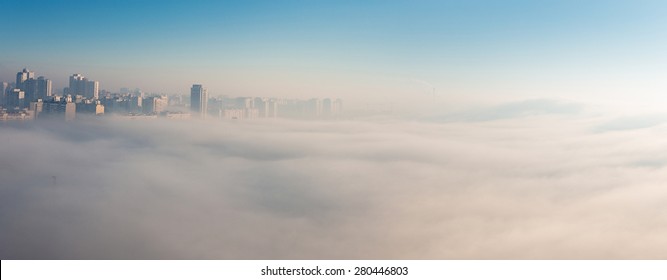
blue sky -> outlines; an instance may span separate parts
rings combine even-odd
[[[640,93],[657,101],[666,90],[667,36],[667,5],[664,1],[484,1],[145,1],[2,1],[0,23],[0,79],[11,81],[17,71],[25,66],[55,81],[56,88],[65,86],[67,75],[77,72],[101,81],[101,87],[114,91],[121,87],[138,87],[148,91],[171,93],[186,92],[191,83],[204,83],[213,94],[268,96],[337,96],[370,101],[425,95],[434,87],[442,94],[498,99],[527,96],[578,98],[612,98],[621,102]]]

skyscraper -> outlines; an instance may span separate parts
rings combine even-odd
[[[191,110],[193,113],[192,115],[200,118],[205,120],[207,112],[207,108],[208,96],[206,88],[204,88],[199,84],[194,84],[191,89]]]
[[[9,84],[6,82],[0,82],[0,106],[5,106],[6,102],[7,92],[9,88]]]
[[[90,80],[81,74],[73,74],[69,79],[69,87],[66,92],[66,93],[74,96],[81,95],[89,99],[99,99],[99,82]]]
[[[8,108],[15,109],[15,108],[22,109],[26,107],[25,98],[25,92],[18,88],[14,89],[8,93],[6,101],[7,105]]]
[[[22,88],[25,92],[26,100],[29,102],[35,101],[37,99],[45,99],[52,95],[52,81],[41,76],[36,79],[31,78],[23,82],[23,86]]]
[[[35,94],[38,99],[45,99],[48,97],[52,96],[52,84],[51,80],[47,79],[42,76],[41,76],[37,78],[36,83],[37,83],[36,88],[36,94]]]
[[[34,72],[27,70],[29,69],[24,68],[22,71],[17,73],[16,80],[16,88],[20,89],[25,90],[24,85],[25,81],[32,79],[34,79],[35,74],[34,73]]]

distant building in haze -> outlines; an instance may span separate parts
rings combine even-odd
[[[151,96],[144,99],[143,100],[142,105],[143,103],[143,112],[147,114],[156,114],[165,111],[168,105],[168,97],[164,95],[160,96]]]
[[[191,106],[192,116],[198,118],[205,119],[207,114],[207,110],[208,96],[206,88],[204,88],[199,84],[194,84],[191,89]]]
[[[4,122],[5,121],[20,121],[33,120],[34,116],[30,110],[26,110],[26,109],[16,111],[16,110],[9,111],[6,109],[0,108],[0,121]]]
[[[69,79],[69,87],[65,89],[65,93],[73,96],[80,95],[89,99],[99,99],[99,82],[97,81],[90,80],[81,74],[73,74]]]
[[[104,114],[105,113],[105,109],[104,105],[102,105],[100,100],[86,100],[83,102],[79,103],[75,103],[76,105],[76,113],[78,114],[80,113],[94,115],[99,116]]]
[[[73,102],[71,96],[62,97],[58,96],[55,96],[48,100],[38,99],[34,101],[29,103],[29,110],[34,114],[34,118],[39,119],[57,119],[69,121],[76,119],[77,104]]]
[[[322,114],[323,109],[322,105],[322,101],[318,98],[314,98],[309,100],[306,102],[305,112],[308,117],[320,117]]]
[[[36,79],[31,79],[24,81],[23,89],[26,95],[26,100],[29,102],[35,101],[37,99],[45,99],[52,95],[52,81],[41,76]]]
[[[26,107],[25,95],[24,91],[18,88],[16,88],[8,92],[6,100],[6,107],[12,109],[17,108],[22,109]]]
[[[52,92],[52,84],[51,80],[47,79],[42,76],[35,78],[35,73],[25,68],[16,74],[16,81],[15,88],[20,90],[24,92],[24,96],[25,102],[24,107],[28,106],[29,102],[35,101],[37,99],[43,99],[51,96]]]
[[[5,82],[0,82],[0,106],[5,106],[6,104],[7,92],[9,89],[9,83]]]
[[[35,73],[25,68],[22,71],[17,73],[16,80],[16,85],[15,83],[16,88],[24,90],[24,84],[27,80],[34,79]]]
[[[46,118],[47,117],[59,119],[60,118],[64,118],[64,120],[69,121],[76,119],[76,103],[72,102],[72,97],[69,95],[64,97],[56,96],[51,100],[43,102],[42,107],[42,114],[40,114],[40,118],[43,114]]]

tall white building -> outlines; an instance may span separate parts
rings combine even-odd
[[[198,84],[194,84],[191,89],[191,106],[192,116],[200,118],[205,120],[207,113],[207,106],[208,98],[207,89],[202,87],[202,85]]]

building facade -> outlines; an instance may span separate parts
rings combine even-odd
[[[208,102],[208,96],[207,89],[202,86],[203,85],[198,84],[194,84],[191,89],[191,106],[192,116],[198,118],[205,119],[207,114],[208,108],[207,104]]]
[[[90,80],[81,74],[73,74],[69,79],[69,86],[66,90],[66,94],[69,94],[73,96],[80,95],[88,99],[99,99],[99,82],[97,81]]]

